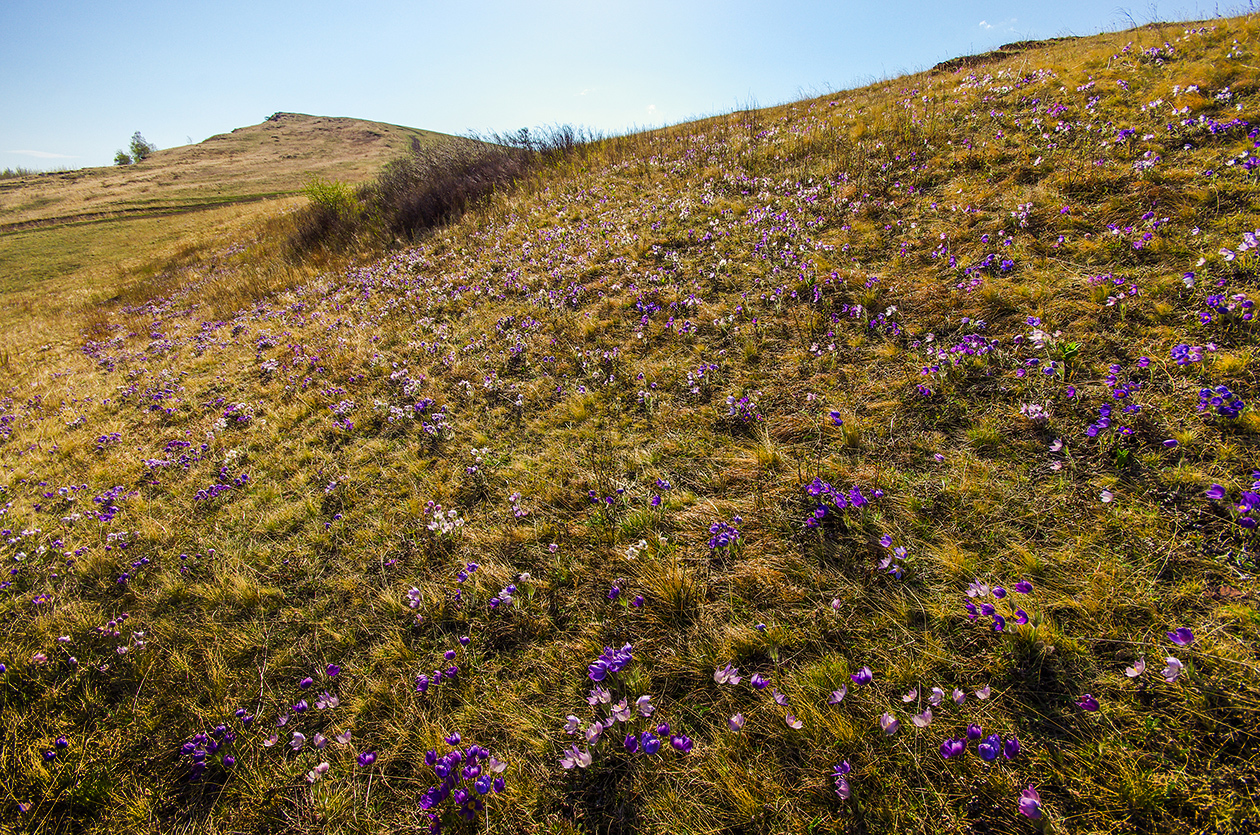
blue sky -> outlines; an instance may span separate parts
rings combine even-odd
[[[276,111],[355,117],[459,134],[570,122],[613,134],[756,105],[768,105],[930,67],[937,62],[1020,39],[1093,34],[1151,21],[1211,18],[1218,7],[1193,0],[1174,6],[1130,6],[1079,0],[1056,2],[782,0],[775,2],[502,0],[325,2],[321,0],[164,0],[4,0],[0,5],[0,167],[50,168],[107,165],[135,130],[163,149],[262,121]]]

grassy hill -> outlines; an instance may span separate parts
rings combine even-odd
[[[280,112],[261,123],[211,137],[199,143],[162,150],[135,165],[80,169],[0,181],[0,231],[50,226],[124,216],[146,216],[297,194],[311,175],[356,183],[367,181],[388,160],[406,152],[413,141],[422,143],[452,138],[432,132],[358,119],[314,116]]]
[[[6,576],[0,584],[0,831],[386,831],[599,832],[1253,832],[1260,812],[1260,634],[1256,574],[1260,425],[1256,335],[1260,22],[1252,16],[1030,45],[855,90],[581,146],[416,244],[274,286],[250,278],[287,228],[244,225],[150,281],[52,313],[30,300],[26,325],[75,347],[8,357],[0,421]]]
[[[76,316],[87,306],[121,295],[188,264],[209,261],[232,243],[259,238],[259,227],[303,204],[302,187],[312,176],[357,185],[370,179],[385,163],[413,147],[467,141],[442,134],[365,120],[276,113],[260,124],[213,136],[197,144],[161,150],[136,165],[83,169],[0,180],[0,321],[4,351],[18,355],[77,336],[73,327],[48,326],[50,317]]]

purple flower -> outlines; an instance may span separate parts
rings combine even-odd
[[[754,688],[761,690],[770,684],[769,680],[763,677],[759,673],[755,673],[750,677],[750,682]]]
[[[1020,750],[1020,744],[1017,737],[1013,736],[1003,742],[1003,754],[1006,759],[1014,759],[1018,754]]]
[[[869,667],[864,666],[856,673],[850,676],[851,680],[858,685],[865,685],[870,683],[873,679],[873,674]]]
[[[966,739],[947,739],[940,745],[940,752],[943,759],[948,759],[954,756],[963,754],[966,749]]]
[[[694,743],[690,738],[684,735],[672,735],[670,738],[670,745],[683,754],[687,754],[692,750]]]
[[[986,762],[992,762],[997,759],[1001,749],[1001,737],[997,734],[991,734],[978,744],[977,751],[982,760]]]
[[[1018,802],[1018,812],[1033,820],[1042,818],[1041,804],[1041,800],[1038,793],[1034,788],[1030,783],[1027,788],[1021,792],[1021,796]]]
[[[1209,499],[1218,500],[1223,499],[1226,494],[1224,487],[1218,484],[1214,484],[1204,493]]]
[[[586,768],[590,766],[592,762],[592,757],[589,752],[580,750],[576,745],[572,745],[561,759],[561,764],[564,769],[568,770],[575,767]]]
[[[1033,588],[1032,584],[1025,580],[1021,580],[1014,585],[1014,590],[1021,594],[1028,594],[1032,592]]]
[[[305,677],[298,682],[299,689],[306,689],[310,687],[313,683],[313,679],[310,677]]]
[[[1192,631],[1187,627],[1180,627],[1174,631],[1166,633],[1169,639],[1175,644],[1183,647],[1188,646],[1194,641],[1195,637]]]
[[[848,799],[851,795],[851,789],[846,776],[851,771],[851,767],[847,760],[834,767],[833,775],[835,783],[835,793],[842,799]]]
[[[366,751],[358,755],[357,760],[359,766],[365,768],[371,766],[377,760],[377,753],[373,751]]]
[[[1092,712],[1099,710],[1099,703],[1091,694],[1086,693],[1076,702],[1077,706],[1086,711]]]
[[[336,677],[341,671],[341,667],[335,664],[328,664],[325,671],[326,675],[330,678]]]
[[[624,739],[624,746],[627,751],[634,754],[638,749],[639,745],[636,735],[632,734],[628,734]]]
[[[1167,683],[1174,683],[1180,675],[1183,670],[1183,664],[1177,659],[1171,656],[1166,658],[1166,668],[1160,672]]]
[[[973,723],[967,726],[965,733],[967,739],[973,741],[980,740],[983,736],[982,728],[978,725]]]
[[[641,740],[642,750],[649,755],[654,755],[660,750],[661,742],[651,731],[645,731],[641,736]]]

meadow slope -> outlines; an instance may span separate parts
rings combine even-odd
[[[1255,576],[1260,480],[1256,323],[1260,225],[1260,19],[1165,25],[1040,46],[774,108],[741,112],[586,146],[421,242],[235,305],[264,245],[233,240],[120,296],[90,298],[54,321],[74,350],[4,356],[0,435],[5,573],[0,587],[0,832],[428,832],[822,832],[1253,832],[1260,824],[1260,617]]]

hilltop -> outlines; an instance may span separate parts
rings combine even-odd
[[[0,231],[126,216],[146,216],[295,194],[312,175],[357,184],[371,178],[385,162],[407,152],[413,142],[453,141],[453,136],[366,120],[277,112],[259,124],[212,136],[199,143],[160,150],[138,164],[58,172],[0,181]]]
[[[1030,832],[1252,833],[1260,816],[1260,585],[1256,577],[1260,368],[1254,313],[1260,286],[1260,20],[1248,16],[1033,45],[857,89],[530,156],[528,173],[412,236],[332,238],[301,265],[276,260],[295,228],[319,209],[371,218],[373,190],[332,192],[326,203],[209,231],[182,257],[137,257],[149,266],[46,300],[54,276],[9,289],[15,320],[48,343],[6,356],[0,369],[4,576],[0,599],[0,831],[503,832],[593,833]],[[437,158],[433,170],[455,183],[474,168]]]

